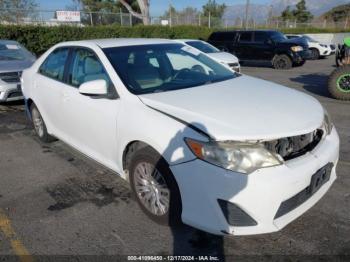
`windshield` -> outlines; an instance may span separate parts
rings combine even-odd
[[[205,42],[201,41],[188,41],[185,43],[199,50],[204,53],[216,53],[220,52],[220,50],[209,44]]]
[[[21,46],[19,44],[15,43],[0,43],[0,61],[6,60],[7,61],[20,60],[24,60],[31,59],[31,54]]]
[[[280,32],[272,32],[270,36],[270,37],[273,41],[278,42],[282,41],[287,40],[287,37],[283,34]]]
[[[234,78],[237,74],[211,59],[194,48],[180,44],[158,44],[154,45],[130,46],[109,48],[103,49],[109,60],[129,91],[135,94],[145,94],[157,92],[168,91],[194,87],[216,82],[223,81]]]

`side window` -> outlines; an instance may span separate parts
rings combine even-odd
[[[268,35],[264,32],[255,32],[255,36],[254,41],[260,43],[265,43],[268,39]]]
[[[64,72],[66,61],[68,57],[69,49],[65,48],[61,48],[52,52],[46,59],[39,69],[39,73],[48,77],[61,81],[63,81],[64,76]]]
[[[240,42],[251,42],[252,40],[252,33],[250,32],[242,32],[240,35],[239,43]]]
[[[107,84],[110,85],[111,83],[109,78],[103,66],[96,56],[92,51],[85,49],[76,49],[73,54],[71,65],[69,72],[68,83],[73,86],[78,87],[82,84],[89,81],[98,80],[102,79],[107,81]]]

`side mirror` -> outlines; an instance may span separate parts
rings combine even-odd
[[[107,83],[106,81],[101,79],[102,80],[95,80],[86,82],[80,85],[79,90],[79,91],[81,94],[91,96],[106,95],[108,94],[108,90]]]

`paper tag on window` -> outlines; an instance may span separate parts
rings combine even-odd
[[[187,46],[185,46],[181,49],[184,51],[192,54],[196,56],[200,55],[201,53],[200,51],[194,48]]]
[[[19,46],[17,45],[10,44],[6,45],[6,48],[12,50],[18,50],[19,48]]]

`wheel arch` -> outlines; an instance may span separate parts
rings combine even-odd
[[[143,141],[139,140],[136,140],[129,142],[124,148],[122,156],[122,166],[123,170],[129,171],[128,170],[130,163],[133,154],[139,150],[146,147],[150,147],[151,148],[161,156],[163,155],[159,152],[159,151],[149,144]]]

